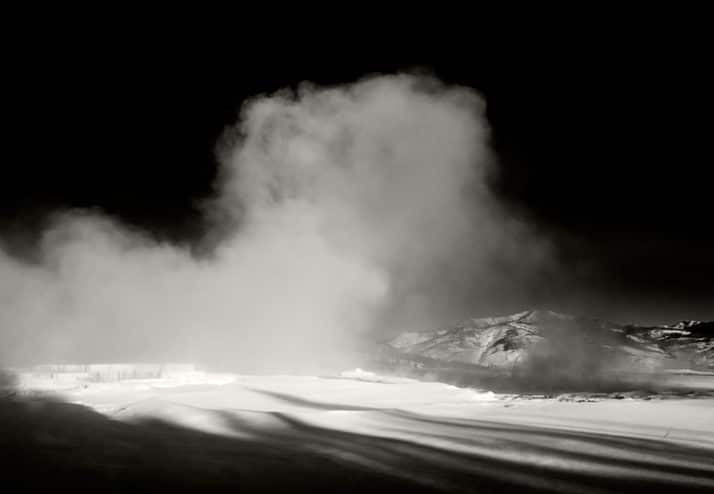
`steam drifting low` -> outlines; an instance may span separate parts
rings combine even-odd
[[[547,246],[497,205],[484,182],[492,162],[482,99],[470,89],[446,86],[427,76],[397,75],[370,78],[347,86],[320,89],[305,84],[297,90],[254,99],[245,105],[237,126],[229,131],[220,152],[221,166],[214,199],[206,206],[206,216],[215,228],[209,236],[220,239],[208,255],[198,257],[182,247],[160,242],[96,213],[71,211],[61,214],[42,238],[40,263],[27,264],[0,252],[0,361],[11,363],[37,361],[103,361],[176,359],[218,363],[242,370],[297,370],[343,358],[358,344],[397,330],[423,329],[467,315],[475,307],[489,307],[505,298],[516,304],[528,278],[544,263]]]

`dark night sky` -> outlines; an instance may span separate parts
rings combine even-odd
[[[0,189],[0,227],[7,249],[25,256],[49,212],[69,207],[97,208],[171,241],[189,242],[203,231],[198,201],[209,196],[216,169],[214,146],[224,128],[235,121],[242,100],[307,80],[322,84],[347,83],[371,73],[417,70],[433,73],[446,82],[471,86],[485,96],[499,168],[491,187],[517,212],[555,239],[562,261],[587,282],[616,296],[635,292],[653,299],[695,304],[702,315],[714,297],[714,248],[711,125],[712,113],[711,38],[703,23],[661,15],[654,21],[641,12],[620,21],[617,16],[547,24],[524,19],[493,27],[488,20],[440,25],[443,35],[433,26],[405,22],[379,30],[368,24],[354,30],[322,26],[290,30],[259,24],[256,34],[241,26],[254,20],[237,18],[233,27],[143,22],[110,27],[99,21],[90,27],[23,30],[5,36],[4,78],[11,88],[3,93],[4,118],[13,131],[5,148]]]

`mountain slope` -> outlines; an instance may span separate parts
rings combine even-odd
[[[601,320],[578,317],[548,311],[530,310],[511,315],[470,320],[450,328],[424,332],[406,332],[385,343],[385,350],[406,357],[418,357],[440,362],[467,364],[497,369],[535,369],[543,371],[544,364],[548,367],[559,366],[559,372],[569,371],[581,373],[624,370],[637,372],[673,369],[714,370],[714,322],[685,321],[669,326],[649,326],[623,325]]]

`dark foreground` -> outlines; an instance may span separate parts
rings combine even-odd
[[[467,443],[476,440],[497,452],[512,449],[528,450],[536,460],[542,452],[551,458],[560,448],[583,466],[574,472],[536,461],[513,463],[485,454],[460,453],[403,441],[318,428],[279,414],[284,426],[273,430],[255,429],[226,412],[226,418],[236,429],[249,434],[250,439],[237,439],[181,428],[159,421],[146,421],[130,424],[112,420],[85,407],[42,398],[10,399],[0,402],[0,446],[4,492],[33,491],[57,492],[91,490],[115,492],[416,492],[712,492],[714,484],[711,450],[680,446],[658,441],[533,427],[509,426],[483,421],[438,422],[440,426],[469,428]],[[602,475],[609,467],[628,468],[628,476]],[[610,450],[619,452],[611,457],[586,451]],[[621,458],[629,451],[633,453],[630,461]],[[422,417],[406,417],[410,420],[426,420]],[[434,430],[433,424],[425,424],[425,429]]]

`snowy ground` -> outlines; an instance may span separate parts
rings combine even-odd
[[[286,451],[299,445],[300,450],[330,458],[345,468],[371,472],[428,489],[472,491],[532,488],[566,492],[640,491],[656,486],[681,490],[714,489],[714,398],[655,397],[646,400],[627,397],[564,396],[551,398],[514,396],[400,378],[383,377],[357,370],[327,377],[218,375],[196,372],[159,379],[140,379],[101,383],[69,381],[62,384],[27,374],[20,381],[20,390],[47,390],[69,402],[84,405],[116,421],[128,424],[159,423],[238,441],[250,441]]]

